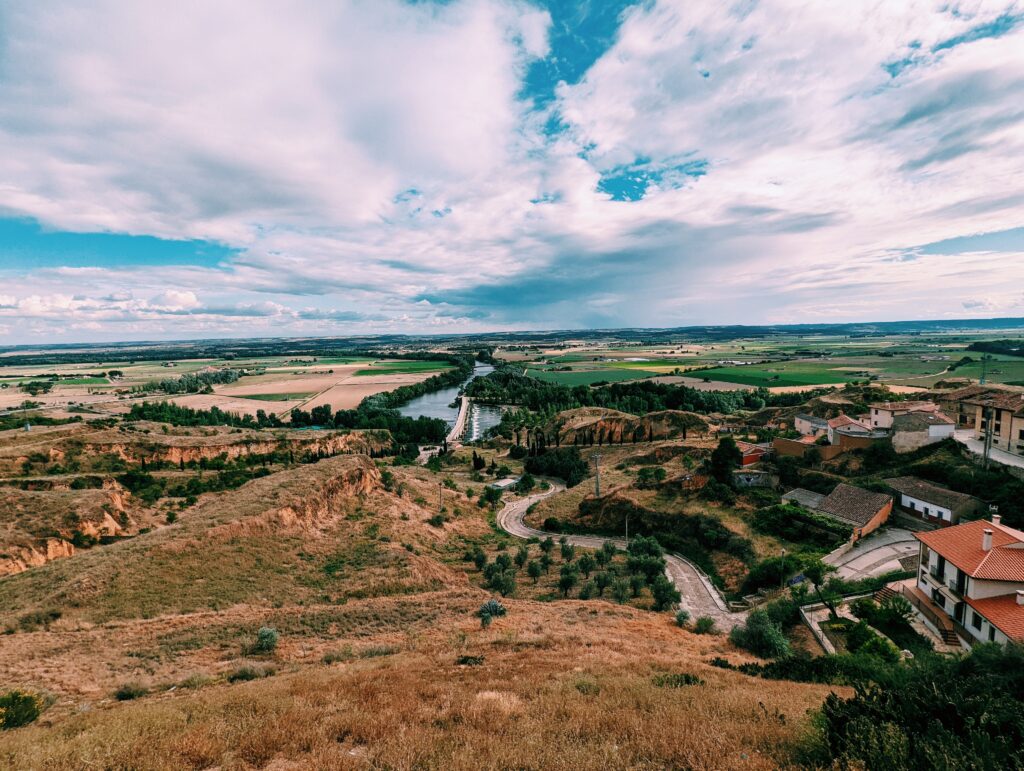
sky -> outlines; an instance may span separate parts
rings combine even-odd
[[[0,5],[0,344],[161,339],[746,324],[1024,316],[1024,2],[842,2],[651,0],[340,0],[178,0],[4,0]]]

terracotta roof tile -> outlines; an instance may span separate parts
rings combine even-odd
[[[981,579],[1024,582],[1024,533],[1011,528],[984,520],[977,520],[930,532],[915,533],[916,538],[970,576]],[[982,547],[984,529],[993,530],[993,547],[986,552]]]
[[[869,408],[887,411],[903,411],[907,412],[922,411],[933,411],[939,408],[933,402],[925,401],[891,401],[889,402],[870,403]]]
[[[844,414],[829,420],[828,424],[830,428],[838,428],[848,426],[853,426],[862,428],[866,430],[870,430],[869,426]]]
[[[835,518],[858,527],[865,525],[884,507],[892,501],[892,497],[883,493],[878,493],[844,483],[840,483],[834,490],[821,501],[818,507],[818,511],[828,514]]]
[[[1016,593],[979,599],[965,598],[966,602],[1010,638],[1018,642],[1024,642],[1024,606],[1017,603]]]

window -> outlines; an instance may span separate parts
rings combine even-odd
[[[916,510],[916,501],[912,500],[910,500],[909,505],[910,509],[912,510]]]
[[[989,629],[988,638],[990,642],[995,640],[995,629],[990,623]]]
[[[928,506],[924,506],[923,509],[923,513],[926,517],[930,515],[930,510]]]
[[[982,620],[980,616],[977,612],[972,612],[971,624],[975,629],[980,630],[982,626]]]
[[[1020,429],[1019,432],[1018,439],[1024,441],[1024,429]]]

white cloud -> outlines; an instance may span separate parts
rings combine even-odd
[[[1024,206],[1024,30],[932,51],[939,44],[1004,14],[1024,13],[1001,2],[959,3],[955,13],[939,2],[804,4],[781,0],[742,6],[672,0],[640,4],[627,12],[618,39],[577,84],[561,86],[547,111],[533,112],[519,93],[531,59],[564,52],[549,49],[549,14],[517,0],[465,0],[448,4],[274,2],[107,2],[8,3],[0,13],[0,211],[35,217],[52,228],[219,240],[243,250],[221,267],[69,268],[13,274],[0,297],[0,316],[38,319],[48,334],[68,333],[62,318],[136,332],[181,335],[200,329],[237,330],[236,319],[282,331],[514,327],[583,324],[657,324],[923,317],[1014,308],[1005,288],[1024,285],[1024,260],[1012,253],[928,254],[920,246],[953,237],[1019,227]],[[614,201],[597,189],[602,175],[638,160],[659,172],[639,202]],[[706,160],[707,175],[692,178],[672,168]],[[542,127],[556,112],[569,131],[552,137]],[[905,61],[895,78],[884,67]]]

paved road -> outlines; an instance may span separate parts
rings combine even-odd
[[[905,529],[891,527],[870,535],[858,543],[848,552],[836,558],[829,558],[825,561],[837,567],[837,576],[846,579],[859,579],[883,574],[895,570],[901,570],[900,558],[918,554],[919,545],[912,532]]]
[[[708,616],[714,618],[719,629],[726,631],[745,621],[746,612],[731,613],[719,594],[691,563],[677,556],[669,554],[666,558],[667,566],[666,573],[682,596],[681,606],[689,610],[693,618]],[[553,484],[551,489],[513,502],[508,502],[498,514],[496,523],[506,532],[523,539],[534,537],[542,539],[551,536],[559,538],[562,534],[537,530],[526,525],[523,520],[530,505],[565,488],[560,484]],[[605,543],[610,541],[623,551],[627,544],[624,538],[608,538],[597,536],[565,534],[569,543],[583,548],[598,549]]]
[[[966,447],[973,454],[980,456],[984,455],[984,442],[975,438],[975,433],[973,429],[957,429],[954,434],[955,440]],[[1024,468],[1024,456],[1015,455],[993,446],[990,450],[990,460],[996,463],[1019,468]]]

